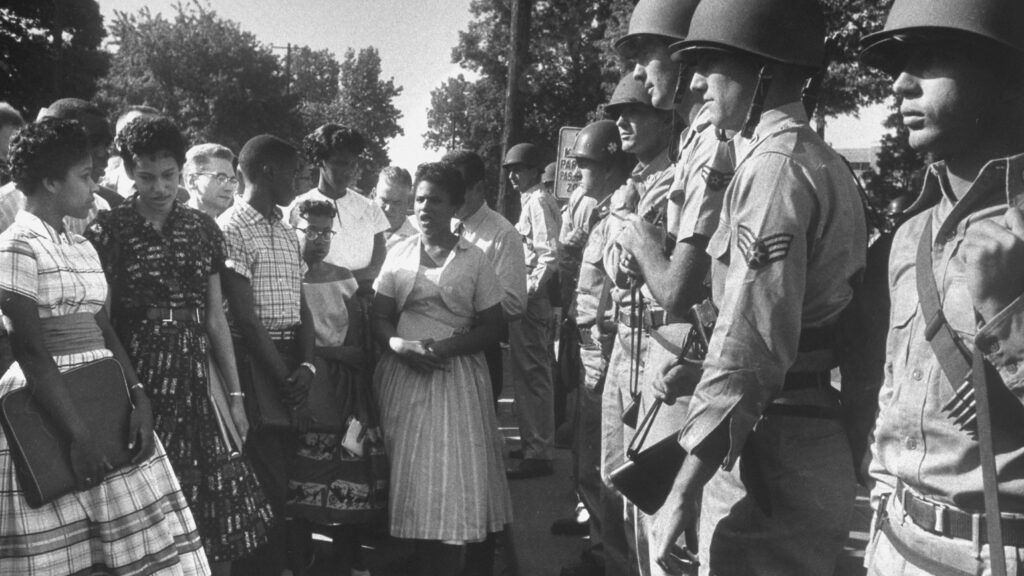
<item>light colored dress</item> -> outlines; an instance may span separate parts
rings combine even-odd
[[[0,431],[0,575],[115,573],[121,575],[186,575],[209,574],[209,568],[196,525],[162,445],[156,439],[155,455],[141,465],[125,467],[109,475],[100,485],[85,491],[72,493],[32,510],[20,490],[6,436]],[[107,286],[96,250],[82,236],[60,233],[32,214],[21,211],[13,224],[0,238],[0,288],[36,300],[41,322],[75,314],[83,322],[99,311],[106,300]],[[101,345],[102,337],[93,320],[87,341],[96,345],[49,341],[61,336],[45,337],[48,346],[61,347],[61,354],[53,356],[60,371],[113,355]],[[25,376],[16,362],[0,380],[0,395],[25,385]]]
[[[395,537],[460,542],[479,541],[511,521],[511,506],[502,457],[502,443],[494,410],[489,376],[482,352],[449,358],[444,369],[421,375],[405,365],[392,352],[385,355],[375,372],[375,389],[378,395],[387,451],[391,457],[390,532]],[[414,340],[430,339],[441,340],[469,330],[476,313],[500,304],[504,295],[485,253],[461,238],[442,266],[435,268],[420,267],[420,241],[418,235],[401,242],[389,254],[374,287],[379,295],[395,298],[400,314],[396,333],[402,338]]]

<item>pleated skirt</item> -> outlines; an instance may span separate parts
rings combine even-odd
[[[68,494],[37,509],[30,508],[19,487],[7,437],[0,430],[0,576],[48,575],[85,575],[108,572],[122,576],[151,575],[206,575],[210,571],[196,525],[162,445],[156,440],[155,456],[139,465],[126,467],[110,475],[99,485],[86,491]],[[55,358],[62,371],[80,363],[111,355],[106,350]],[[16,363],[0,381],[0,395],[24,385],[24,376]]]
[[[391,459],[389,522],[390,533],[398,538],[440,540],[448,542],[473,542],[483,540],[489,532],[499,531],[512,520],[511,503],[502,459],[503,443],[499,433],[487,368],[482,353],[450,359],[445,369],[421,375],[406,366],[393,354],[387,353],[375,372],[375,389],[380,406],[386,449]]]

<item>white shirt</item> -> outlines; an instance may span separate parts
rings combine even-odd
[[[511,319],[523,315],[526,305],[526,282],[527,272],[525,262],[522,238],[514,226],[501,215],[483,204],[476,212],[464,220],[452,219],[453,231],[458,232],[461,224],[461,237],[474,245],[483,251],[494,268],[504,293],[502,307],[507,318]]]
[[[414,216],[408,216],[399,228],[393,232],[385,231],[386,249],[389,251],[399,242],[411,236],[418,234],[419,230],[416,224]]]
[[[319,200],[333,203],[338,211],[333,224],[335,235],[325,262],[346,268],[354,272],[366,268],[371,262],[375,235],[389,229],[390,225],[383,211],[371,200],[350,189],[342,198],[332,199],[321,193],[316,187],[297,197],[288,208],[289,222],[294,227],[301,227],[298,207],[306,200]]]

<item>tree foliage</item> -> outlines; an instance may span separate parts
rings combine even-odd
[[[534,0],[531,18],[528,67],[521,85],[525,109],[523,137],[553,152],[560,126],[586,124],[606,97],[606,86],[617,81],[617,72],[612,71],[603,57],[605,32],[612,12],[610,0]],[[467,81],[464,76],[449,80],[432,93],[432,105],[428,113],[428,131],[424,136],[428,146],[436,149],[448,147],[452,144],[477,150],[493,165],[500,160],[502,118],[507,75],[507,47],[510,41],[511,6],[500,0],[473,0],[470,6],[472,19],[466,31],[460,32],[460,39],[452,54],[452,59],[476,77],[476,81]],[[459,118],[459,110],[466,110],[466,121]]]
[[[33,118],[37,110],[62,97],[92,98],[96,92],[98,80],[106,73],[110,59],[100,46],[106,34],[99,8],[95,0],[6,0],[0,8],[0,100],[7,101]]]
[[[369,190],[374,185],[379,171],[391,162],[386,148],[388,140],[405,133],[399,123],[402,114],[394,104],[394,99],[402,93],[403,88],[396,85],[393,78],[381,80],[381,62],[378,50],[371,46],[357,51],[348,48],[340,65],[338,96],[333,101],[309,103],[303,107],[304,123],[309,131],[326,122],[336,122],[356,129],[365,137],[367,146],[360,164],[361,176],[357,185],[364,190]]]
[[[916,194],[921,186],[919,180],[926,159],[909,146],[909,131],[903,124],[898,110],[895,106],[883,125],[890,130],[882,139],[876,162],[876,168],[865,176],[866,190],[873,208],[877,210],[882,209],[890,200],[908,193]]]
[[[156,107],[174,119],[192,142],[217,142],[237,150],[248,139],[261,133],[272,133],[291,138],[297,137],[298,117],[294,110],[297,98],[287,94],[288,80],[283,73],[277,57],[251,33],[243,31],[237,23],[218,17],[215,12],[196,3],[177,6],[173,19],[169,20],[144,8],[133,14],[117,12],[111,27],[111,35],[118,46],[109,74],[101,83],[100,102],[114,113],[129,105],[144,104]]]

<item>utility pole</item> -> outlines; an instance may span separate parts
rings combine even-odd
[[[292,80],[291,69],[291,65],[292,45],[289,41],[284,47],[277,45],[271,45],[271,49],[279,49],[284,48],[286,49],[285,62],[285,73],[287,82],[286,85],[286,95],[290,95],[290,89]]]
[[[523,119],[522,94],[520,87],[529,56],[528,47],[531,16],[532,0],[511,0],[511,39],[508,58],[509,63],[507,80],[503,134],[502,161],[510,147],[520,142],[522,137]],[[505,171],[502,167],[499,194],[497,202],[498,211],[512,222],[517,222],[521,207],[518,195],[512,190]]]

